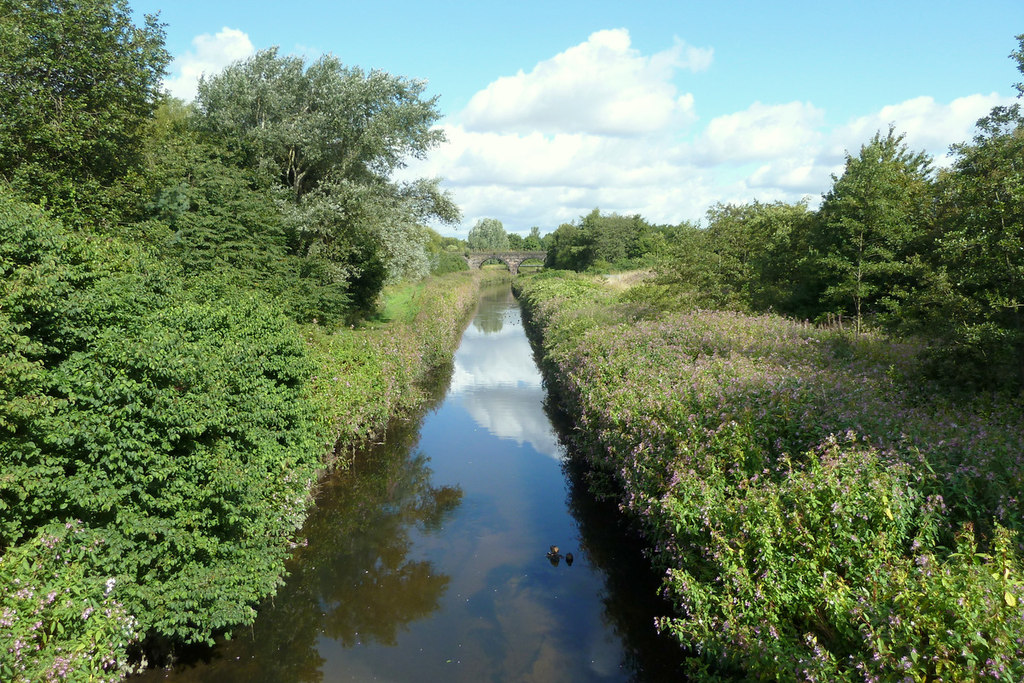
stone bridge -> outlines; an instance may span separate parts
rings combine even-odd
[[[543,262],[546,257],[546,251],[476,251],[463,256],[471,269],[480,268],[485,261],[493,259],[502,262],[508,266],[510,273],[514,276],[518,274],[519,267],[527,259],[538,259]]]

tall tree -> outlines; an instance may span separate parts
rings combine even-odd
[[[147,15],[141,27],[135,26],[125,0],[0,0],[0,177],[6,180],[23,196],[35,202],[45,200],[67,219],[79,223],[105,216],[115,219],[118,208],[108,190],[139,163],[143,127],[161,97],[160,83],[170,56],[164,48],[164,33],[155,16]]]
[[[939,176],[939,234],[935,255],[936,271],[934,288],[925,299],[927,314],[923,320],[941,339],[941,352],[951,360],[946,369],[967,372],[989,384],[1024,386],[1024,113],[1020,104],[996,108],[977,122],[978,132],[972,142],[952,146],[955,157],[953,167]],[[1024,75],[1024,33],[1018,50],[1010,54]],[[1024,98],[1024,83],[1016,86]]]
[[[802,252],[798,243],[807,229],[811,215],[803,203],[790,205],[780,202],[765,204],[756,201],[750,204],[713,206],[707,211],[706,247],[709,259],[708,267],[713,270],[724,303],[731,300],[751,310],[762,311],[770,308],[790,310],[798,279],[797,272]]]
[[[825,196],[819,214],[818,229],[813,241],[820,254],[820,264],[824,284],[823,299],[836,307],[836,311],[854,315],[858,332],[865,314],[878,313],[902,295],[899,289],[908,286],[912,277],[910,261],[927,233],[932,193],[930,178],[930,161],[926,154],[910,151],[904,143],[904,136],[890,127],[885,137],[879,131],[860,151],[856,157],[848,155],[843,176],[834,179],[833,187]]]
[[[543,248],[542,239],[540,234],[540,230],[538,226],[532,226],[530,232],[524,240],[524,248],[527,250],[542,250]]]
[[[358,182],[389,182],[392,172],[404,166],[408,158],[422,158],[445,139],[443,132],[432,127],[439,117],[436,98],[422,98],[426,83],[375,71],[343,66],[337,58],[326,54],[307,66],[303,57],[279,56],[277,48],[271,48],[226,68],[223,72],[199,82],[197,100],[203,127],[237,150],[250,165],[268,167],[299,199],[331,177]]]
[[[200,83],[197,98],[200,127],[246,167],[266,174],[271,181],[288,190],[292,200],[287,222],[293,254],[320,263],[333,284],[350,288],[353,308],[369,308],[387,279],[425,273],[430,264],[425,249],[427,238],[419,224],[430,219],[453,222],[460,212],[435,178],[398,183],[391,176],[411,158],[421,158],[445,139],[442,132],[432,127],[439,117],[435,98],[423,99],[424,83],[380,72],[344,67],[334,56],[323,56],[308,66],[301,57],[279,57],[276,47],[257,54]]]
[[[478,220],[469,233],[467,239],[469,248],[475,250],[494,250],[498,251],[510,249],[508,236],[501,221],[493,218],[483,218]]]

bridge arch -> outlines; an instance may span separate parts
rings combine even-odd
[[[546,257],[546,251],[478,251],[463,255],[471,269],[480,268],[485,261],[493,259],[504,263],[509,269],[510,273],[514,276],[518,274],[519,268],[524,261],[532,259],[537,259],[544,261]]]

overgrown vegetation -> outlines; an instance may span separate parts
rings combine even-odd
[[[577,425],[571,437],[592,468],[591,488],[617,499],[645,533],[655,565],[666,572],[666,590],[679,609],[660,624],[694,649],[693,672],[705,676],[732,671],[770,680],[891,680],[895,672],[921,680],[1017,679],[1022,675],[1024,624],[1022,566],[1016,534],[1024,524],[1017,492],[1024,477],[1022,399],[986,393],[955,401],[919,379],[919,346],[895,343],[877,335],[816,327],[775,316],[706,311],[661,313],[635,301],[635,292],[616,294],[592,278],[553,273],[523,282],[520,298],[541,347],[546,376]]]
[[[5,624],[0,662],[5,680],[33,680],[41,665],[81,672],[80,665],[115,667],[127,661],[126,648],[141,635],[191,643],[253,620],[255,603],[275,591],[308,506],[311,487],[335,442],[350,448],[380,431],[391,416],[416,404],[417,383],[428,369],[449,358],[476,295],[476,281],[469,273],[421,284],[413,315],[389,326],[330,332],[316,325],[304,329],[247,291],[183,283],[171,269],[138,249],[111,239],[92,239],[67,231],[36,209],[4,197],[0,201],[0,233],[5,235],[0,252],[4,363],[0,490],[0,572],[4,587],[0,608]],[[96,628],[78,625],[102,608]],[[91,659],[82,662],[77,642],[88,644]]]
[[[393,172],[441,143],[436,102],[418,81],[344,65],[329,55],[310,62],[267,49],[204,80],[192,106],[166,97],[158,89],[169,59],[156,17],[135,26],[125,0],[0,3],[0,679],[119,680],[149,644],[202,642],[254,619],[254,604],[277,589],[319,471],[418,402],[417,382],[451,354],[481,275],[464,273],[463,244],[422,227],[425,220],[456,221],[459,211],[434,178],[395,183]],[[524,293],[551,380],[582,428],[575,435],[592,455],[595,488],[617,496],[642,525],[680,611],[661,625],[698,649],[694,670],[731,669],[782,680],[889,678],[895,672],[922,679],[1024,678],[1020,544],[1024,303],[1024,115],[1017,105],[993,109],[973,141],[954,146],[952,167],[937,172],[892,129],[874,136],[848,161],[818,210],[778,203],[712,207],[706,226],[651,226],[639,216],[590,214],[547,235],[507,235],[499,220],[482,221],[476,235],[491,248],[547,249],[548,266],[586,272],[638,266],[655,270],[657,278],[617,294],[581,277],[538,277]],[[423,279],[429,272],[451,274],[422,282],[380,307],[386,287]],[[759,314],[768,310],[839,326],[825,329]],[[1014,57],[1024,74],[1024,37]]]
[[[212,637],[253,621],[255,605],[278,589],[319,473],[418,403],[420,380],[450,357],[475,298],[479,273],[423,279],[430,270],[455,271],[447,241],[418,223],[426,216],[453,219],[458,211],[432,180],[393,184],[391,171],[437,144],[435,100],[424,98],[421,82],[342,66],[329,56],[310,64],[269,50],[204,81],[197,106],[165,98],[158,90],[168,59],[161,26],[152,16],[137,28],[123,0],[29,3],[0,2],[0,404],[0,680],[121,680],[151,647],[211,641]],[[419,281],[401,319],[367,324],[385,284]]]

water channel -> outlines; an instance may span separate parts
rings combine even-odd
[[[459,347],[445,394],[443,381],[434,408],[419,423],[392,429],[385,443],[359,454],[350,470],[326,481],[304,530],[309,545],[297,550],[286,585],[262,607],[255,625],[166,671],[151,671],[138,679],[199,682],[440,681],[678,681],[679,649],[654,633],[653,618],[667,609],[656,600],[657,579],[648,572],[638,546],[619,525],[615,510],[593,500],[585,490],[544,408],[544,388],[508,284],[483,290],[480,306]],[[547,557],[550,545],[558,545],[560,557]]]

